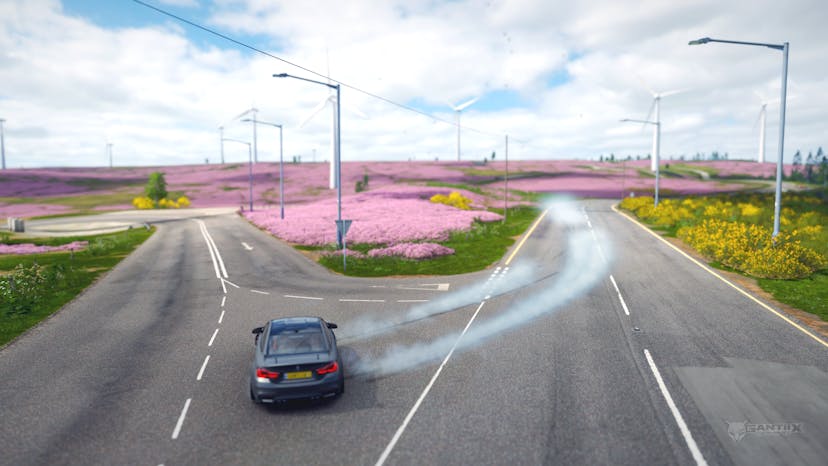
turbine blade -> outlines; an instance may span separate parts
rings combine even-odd
[[[323,110],[330,100],[331,98],[327,97],[319,103],[309,114],[301,123],[297,128],[302,128],[319,113]]]
[[[680,88],[682,89],[677,89],[661,93],[659,97],[664,97],[672,95],[674,95],[682,93],[689,91],[689,89],[687,88]]]
[[[645,121],[651,121],[650,119],[652,116],[653,111],[655,107],[657,99],[653,99],[646,118],[645,117]],[[642,129],[646,127],[646,123],[642,123]]]
[[[762,115],[766,110],[766,105],[764,102],[757,115],[752,126],[752,129],[756,129],[756,128],[758,124],[761,119]]]
[[[636,77],[644,89],[651,93],[652,97],[657,97],[658,93],[653,90],[647,83],[643,78],[641,75],[636,72],[632,72]]]
[[[480,97],[475,97],[461,104],[454,108],[455,111],[461,111],[470,106],[479,100]]]
[[[251,108],[251,109],[246,110],[237,116],[230,120],[230,121],[234,121],[239,119],[251,112],[256,110],[255,108]]]

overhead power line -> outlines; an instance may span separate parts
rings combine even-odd
[[[358,92],[397,107],[455,127],[459,126],[456,122],[444,119],[430,114],[371,92],[329,77],[313,70],[253,46],[214,30],[196,23],[140,0],[132,0],[136,3],[162,14],[238,45],[274,59],[322,78],[327,79],[344,87]],[[460,126],[465,130],[471,131],[486,135],[500,137],[502,134],[485,131],[465,126]]]

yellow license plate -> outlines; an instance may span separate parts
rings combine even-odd
[[[286,373],[286,378],[289,379],[302,379],[311,378],[312,376],[312,372],[310,371],[304,371],[300,372],[290,372]]]

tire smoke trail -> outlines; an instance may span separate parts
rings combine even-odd
[[[561,226],[566,233],[566,254],[563,268],[554,281],[549,287],[520,301],[505,312],[473,326],[458,340],[460,332],[450,333],[428,343],[394,346],[378,357],[360,361],[354,372],[358,374],[380,376],[404,371],[441,359],[456,345],[456,350],[465,350],[479,345],[488,339],[505,331],[519,327],[543,315],[551,313],[589,290],[606,276],[610,263],[602,257],[595,241],[608,245],[603,234],[587,228],[583,214],[576,209],[571,201],[553,201],[549,207],[553,221]],[[413,310],[402,320],[417,316],[427,316],[430,308]],[[521,268],[521,274],[529,274],[534,267]],[[610,254],[608,246],[603,252]],[[457,299],[464,302],[468,299]]]

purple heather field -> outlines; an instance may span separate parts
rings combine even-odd
[[[427,247],[418,252],[403,243],[445,240],[451,230],[467,230],[475,220],[494,221],[501,217],[484,209],[503,206],[505,161],[483,163],[475,162],[344,162],[342,177],[342,218],[354,220],[347,241],[383,245],[393,249],[375,254],[428,254]],[[230,206],[246,209],[248,202],[248,164],[213,164],[157,167],[9,169],[0,174],[0,216],[21,218],[94,210],[102,211],[132,209],[131,199],[141,195],[149,173],[156,171],[164,172],[168,191],[188,196],[192,208]],[[324,163],[284,164],[285,220],[279,219],[279,166],[275,163],[259,163],[253,166],[253,188],[254,211],[243,213],[254,224],[289,242],[310,245],[330,244],[334,241],[333,223],[336,216],[336,191],[328,189],[328,165]],[[619,198],[632,192],[643,194],[652,191],[654,181],[648,170],[649,161],[601,162],[571,161],[509,161],[509,190],[549,193],[564,193],[584,197]],[[668,161],[684,168],[704,170],[723,177],[767,177],[775,174],[775,165],[743,161],[688,162]],[[677,194],[704,194],[745,189],[738,181],[703,180],[695,176],[665,177],[660,180],[663,192]],[[447,194],[455,190],[472,200],[472,211],[428,202],[433,194]],[[479,193],[452,187],[431,187],[428,182],[474,186]],[[357,193],[354,186],[368,176],[367,190]],[[509,205],[524,203],[518,194],[512,192]]]

